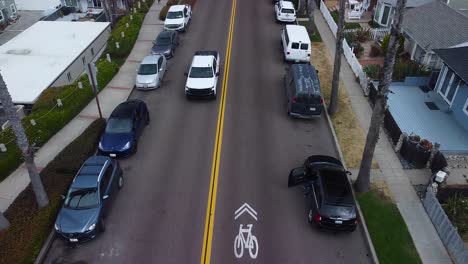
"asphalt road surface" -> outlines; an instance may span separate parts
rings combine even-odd
[[[353,233],[324,232],[311,227],[306,221],[307,207],[300,187],[287,189],[287,177],[290,169],[301,165],[306,156],[316,154],[338,156],[325,116],[311,121],[292,120],[286,116],[285,93],[281,85],[285,65],[282,61],[279,42],[281,25],[275,23],[271,0],[237,0],[225,108],[216,201],[212,236],[206,236],[211,242],[211,251],[207,251],[212,263],[370,263],[368,253],[360,227]],[[206,214],[212,169],[223,77],[218,80],[218,99],[214,101],[187,101],[183,93],[186,78],[182,74],[187,70],[194,52],[201,49],[214,49],[219,50],[224,71],[232,1],[198,0],[194,12],[192,23],[181,39],[181,45],[172,59],[162,88],[147,92],[133,91],[131,98],[141,98],[148,103],[152,123],[144,130],[136,155],[121,161],[126,184],[118,195],[112,210],[106,220],[106,232],[87,243],[71,245],[56,238],[44,263],[200,263],[204,241]],[[250,237],[244,232],[242,237],[248,240],[256,236],[258,249],[253,259],[246,247],[241,257],[234,254],[234,241],[239,232],[241,223],[245,229],[251,223]],[[246,202],[256,211],[256,220],[246,211],[235,220],[235,211]]]

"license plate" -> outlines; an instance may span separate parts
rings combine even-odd
[[[116,154],[112,153],[111,152],[110,157],[116,157]]]
[[[70,242],[78,242],[78,239],[76,238],[70,238]]]
[[[335,224],[341,224],[344,223],[340,220],[335,220]]]
[[[315,111],[317,109],[315,108],[310,108],[310,111]]]

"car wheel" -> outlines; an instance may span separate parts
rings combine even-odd
[[[101,218],[100,222],[99,220],[99,232],[105,232],[105,227],[104,218]]]
[[[146,118],[146,125],[149,125],[150,121],[149,111],[148,113],[147,111]]]
[[[171,56],[171,59],[174,55],[174,50],[171,50],[170,58]]]
[[[118,189],[121,189],[122,188],[124,184],[124,180],[122,175],[121,175],[118,180]]]
[[[133,154],[137,152],[138,146],[138,142],[137,141],[133,144],[132,151]]]

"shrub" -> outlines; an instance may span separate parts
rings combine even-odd
[[[100,60],[96,62],[96,67],[98,71],[97,79],[98,85],[99,90],[102,90],[112,79],[118,71],[119,70],[119,66],[116,61],[112,61],[110,62],[105,59]]]
[[[382,70],[381,66],[379,65],[372,64],[364,67],[363,70],[367,75],[370,78],[374,80],[376,80],[380,79],[381,70]]]
[[[357,40],[358,41],[362,43],[368,41],[370,37],[370,29],[366,29],[360,28],[355,32]]]
[[[386,35],[385,35],[382,41],[381,47],[385,55],[387,53],[388,45],[389,45],[390,35],[388,34]],[[404,45],[405,39],[402,35],[399,40],[399,45],[397,50],[397,54],[401,54],[404,50]]]
[[[384,54],[386,54],[387,53],[388,43],[389,45],[390,35],[388,34],[384,36],[381,43],[381,47]]]
[[[171,7],[169,6],[176,5],[179,3],[179,0],[169,0],[166,2],[166,6]]]
[[[427,76],[431,73],[430,72],[425,65],[422,65],[414,61],[405,61],[397,60],[397,61],[394,68],[393,75],[393,80],[402,80],[406,78],[404,77],[411,76]]]
[[[376,22],[372,20],[368,22],[368,23],[371,28],[380,28],[380,25]]]
[[[132,49],[138,37],[139,31],[141,27],[144,17],[144,15],[140,13],[134,13],[133,16],[133,20],[130,20],[129,26],[127,29],[124,22],[120,27],[115,27],[110,36],[108,43],[108,50],[111,57],[124,58],[128,56]],[[120,32],[124,32],[124,37],[123,39]],[[119,44],[119,48],[116,47],[116,42],[120,43]]]
[[[60,196],[66,192],[68,187],[80,166],[89,156],[93,154],[100,136],[105,126],[105,122],[102,118],[95,121],[76,139],[60,152],[58,156],[53,160],[42,170],[41,175],[42,180],[49,197],[50,203],[47,207],[38,210],[37,206],[35,196],[30,185],[17,197],[13,203],[4,214],[10,220],[11,224],[9,229],[0,232],[0,260],[10,263],[33,263],[42,245],[52,228],[54,221],[62,202]],[[65,174],[57,172],[64,169],[68,170],[69,173]]]
[[[371,57],[377,57],[382,55],[382,51],[380,47],[376,45],[371,45],[370,56]]]
[[[163,21],[165,21],[166,16],[169,8],[170,7],[166,5],[163,7],[162,8],[159,14],[159,19]]]
[[[348,44],[350,44],[356,42],[357,42],[357,36],[355,32],[347,32],[349,33],[345,33],[344,37],[346,40]]]

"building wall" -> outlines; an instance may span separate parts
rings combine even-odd
[[[456,96],[452,105],[452,113],[457,121],[462,125],[467,132],[468,132],[468,113],[465,113],[463,107],[464,109],[465,104],[468,99],[468,85],[464,83],[464,85],[459,87],[457,92],[455,96]]]
[[[85,67],[89,62],[97,60],[100,53],[105,47],[111,31],[110,26],[105,31],[101,33],[89,47],[78,57],[75,60],[59,77],[51,86],[53,87],[71,84],[75,81],[82,75],[85,70]],[[85,63],[82,62],[84,57]],[[71,78],[69,80],[69,74]]]
[[[43,10],[52,9],[60,5],[60,0],[16,0],[16,4],[18,8],[18,10],[36,10],[41,11]]]

